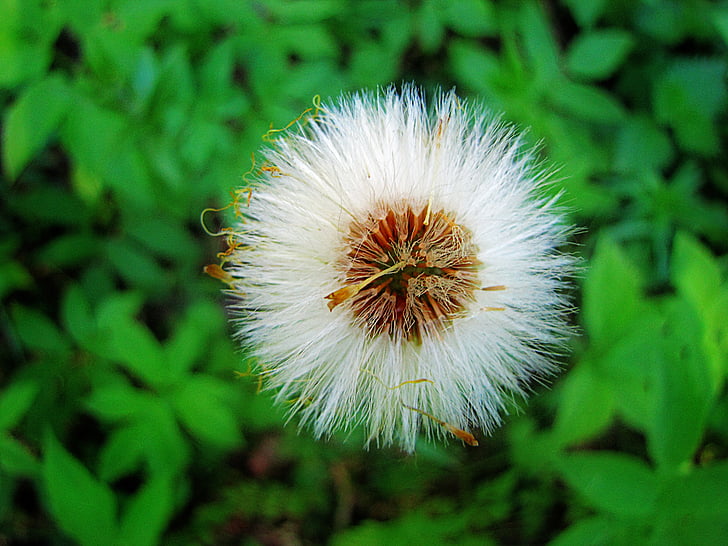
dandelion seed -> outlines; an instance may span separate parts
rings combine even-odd
[[[345,97],[334,103],[320,104],[289,128],[268,132],[263,166],[249,176],[255,188],[250,201],[237,203],[239,223],[229,231],[235,239],[218,276],[230,284],[239,337],[261,363],[266,384],[289,409],[319,437],[362,425],[367,433],[367,443],[394,444],[413,452],[419,432],[444,439],[453,434],[472,446],[478,443],[467,430],[482,429],[487,433],[500,423],[508,401],[527,392],[531,383],[554,372],[553,355],[568,332],[564,316],[567,305],[562,295],[573,260],[557,250],[570,231],[552,199],[542,196],[544,178],[512,129],[503,126],[477,106],[461,102],[453,92],[437,95],[433,110],[428,110],[418,89],[408,85],[400,94],[394,89]]]

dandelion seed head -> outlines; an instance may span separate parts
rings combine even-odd
[[[266,169],[258,169],[249,201],[238,203],[240,220],[232,230],[236,237],[225,263],[238,336],[256,357],[268,388],[318,437],[363,426],[369,444],[396,445],[413,452],[419,432],[438,438],[456,437],[477,445],[469,430],[493,430],[511,398],[526,394],[529,384],[554,372],[553,356],[567,334],[565,290],[573,259],[557,251],[570,232],[554,198],[544,197],[545,176],[538,171],[532,154],[524,149],[517,134],[477,106],[464,103],[452,92],[437,95],[430,111],[417,88],[408,85],[401,91],[364,92],[324,105],[275,138],[263,152]]]

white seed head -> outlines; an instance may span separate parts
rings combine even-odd
[[[232,229],[235,240],[225,261],[239,336],[256,357],[267,386],[318,436],[363,425],[369,442],[384,445],[396,443],[413,452],[419,430],[436,437],[455,436],[473,445],[478,444],[467,430],[482,429],[488,432],[499,423],[507,402],[555,370],[551,357],[567,332],[563,291],[573,260],[557,250],[570,232],[553,201],[542,196],[544,179],[514,133],[476,106],[461,102],[453,92],[437,95],[433,110],[428,110],[418,89],[407,85],[400,94],[394,89],[345,97],[322,107],[271,142],[265,152],[265,167],[258,171],[249,203],[239,203],[240,223]]]

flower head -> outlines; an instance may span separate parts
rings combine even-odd
[[[400,93],[394,90],[354,95],[322,107],[271,142],[247,203],[239,204],[239,220],[224,264],[241,339],[253,350],[267,384],[318,437],[362,424],[371,443],[398,444],[412,452],[419,430],[438,437],[452,434],[473,445],[478,443],[468,430],[494,428],[512,396],[524,394],[531,382],[554,371],[550,356],[566,332],[562,291],[572,260],[556,250],[569,232],[552,199],[541,196],[544,179],[514,133],[475,106],[461,102],[453,92],[437,95],[433,109],[429,111],[416,87],[407,87]]]

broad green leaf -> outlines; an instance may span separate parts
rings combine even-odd
[[[141,442],[145,436],[147,428],[136,421],[128,425],[114,429],[108,436],[100,450],[99,457],[98,471],[101,478],[109,483],[134,473],[142,468],[148,447]]]
[[[172,515],[174,508],[174,494],[170,478],[154,476],[134,495],[121,519],[119,544],[126,544],[138,546],[153,546],[160,543],[160,538]]]
[[[497,21],[494,6],[490,3],[479,0],[460,0],[456,2],[449,2],[447,1],[442,4],[443,9],[442,20],[457,33],[463,36],[474,38],[492,35],[497,29]]]
[[[144,444],[146,457],[152,475],[173,475],[181,472],[189,462],[191,456],[190,451],[191,446],[188,439],[183,434],[172,410],[167,404],[158,404],[147,415],[144,421],[139,423],[142,428],[137,436],[137,441]]]
[[[212,334],[223,328],[223,315],[218,307],[207,302],[198,302],[189,306],[187,313],[174,332],[164,348],[170,369],[180,375],[188,371],[200,360],[205,363],[212,355],[205,353],[205,349],[208,344]]]
[[[45,437],[42,474],[46,495],[46,500],[51,513],[63,531],[84,546],[96,546],[102,544],[114,544],[116,532],[116,499],[108,486],[98,480],[76,459],[65,450],[54,436],[50,433]]]
[[[430,0],[422,3],[416,17],[416,24],[418,41],[423,51],[429,54],[434,52],[442,43],[445,33],[444,27],[438,11],[437,0]]]
[[[585,121],[617,126],[624,117],[624,109],[618,98],[596,86],[585,85],[571,82],[565,79],[561,79],[556,83],[550,86],[546,90],[551,104],[566,114]]]
[[[604,348],[612,347],[616,341],[631,330],[630,323],[642,312],[640,275],[636,267],[629,262],[618,245],[607,237],[600,237],[591,260],[591,266],[584,283],[583,315],[587,332],[594,345]]]
[[[582,363],[570,371],[563,384],[559,399],[559,405],[554,427],[554,433],[561,444],[567,445],[577,442],[587,440],[602,431],[611,421],[614,409],[614,404],[612,390],[609,385],[604,382],[587,363]]]
[[[4,297],[17,289],[26,288],[32,284],[32,277],[24,267],[20,263],[7,261],[0,264],[0,300],[6,298]]]
[[[704,154],[713,154],[717,152],[720,140],[718,132],[718,114],[725,109],[728,98],[728,89],[725,84],[726,60],[721,58],[710,58],[706,59],[676,59],[655,82],[653,99],[656,118],[673,128],[680,144],[688,150]]]
[[[13,381],[5,388],[4,392],[0,392],[0,430],[12,429],[18,424],[32,404],[40,389],[40,385],[29,379]]]
[[[125,238],[123,239],[112,239],[107,241],[105,254],[108,260],[123,279],[127,281],[131,286],[140,288],[149,292],[160,292],[164,290],[168,281],[168,275],[152,256],[142,248]]]
[[[28,448],[18,440],[4,432],[0,432],[0,469],[12,476],[18,477],[37,478],[40,468],[38,460]]]
[[[121,294],[114,294],[100,305],[97,312],[99,331],[98,351],[100,356],[122,363],[130,372],[150,386],[159,387],[166,384],[170,377],[161,345],[149,329],[134,317],[139,310],[143,301],[138,293],[129,292]]]
[[[679,292],[698,309],[708,307],[712,304],[721,284],[721,271],[715,259],[709,251],[692,236],[684,232],[680,232],[675,236],[672,260],[672,279]]]
[[[688,473],[684,475],[674,475],[664,486],[659,500],[660,510],[677,517],[682,514],[700,514],[723,517],[728,522],[728,503],[728,461],[723,460],[710,463],[703,467],[694,468]]]
[[[656,405],[655,380],[656,368],[662,364],[661,329],[664,321],[656,309],[650,307],[644,309],[639,317],[630,321],[631,330],[614,339],[610,345],[597,351],[594,362],[594,367],[599,379],[609,383],[616,408],[621,418],[634,428],[645,432],[651,425]]]
[[[564,3],[568,6],[579,25],[583,27],[591,27],[603,14],[609,4],[609,0],[565,0]]]
[[[59,127],[72,101],[72,94],[65,80],[57,75],[51,75],[30,86],[8,110],[3,133],[3,160],[7,175],[14,180],[30,161],[46,144],[51,136]]]
[[[161,387],[169,381],[169,373],[161,346],[149,329],[139,321],[125,320],[117,323],[111,328],[105,331],[104,336],[106,343],[105,348],[108,352],[105,356],[121,363],[132,373],[151,387]]]
[[[67,289],[61,305],[61,316],[64,329],[69,332],[76,342],[87,348],[96,333],[97,327],[95,318],[89,302],[80,286],[73,284]]]
[[[68,268],[84,265],[97,258],[99,250],[102,246],[100,238],[90,233],[79,232],[65,234],[53,239],[39,250],[37,256],[38,262],[49,268]]]
[[[61,333],[54,322],[38,310],[15,304],[11,309],[11,316],[15,330],[23,343],[29,349],[54,354],[62,354],[67,352],[70,348],[68,341]]]
[[[539,88],[546,88],[559,74],[558,48],[553,33],[553,29],[541,4],[528,2],[522,3],[519,18],[521,37],[530,68],[531,67]]]
[[[559,464],[560,471],[567,484],[579,493],[589,505],[594,508],[620,516],[639,518],[648,517],[653,514],[659,489],[657,477],[647,465],[635,457],[618,452],[583,452],[563,456]]]
[[[101,420],[112,422],[127,420],[143,416],[156,401],[154,396],[121,382],[106,385],[95,388],[86,401],[86,406],[91,413]]]
[[[240,443],[240,432],[230,406],[225,403],[226,385],[210,377],[199,375],[188,380],[173,396],[172,400],[177,416],[190,433],[200,440],[222,448],[232,448]]]
[[[570,74],[578,78],[591,79],[600,79],[608,77],[614,73],[633,47],[633,40],[630,34],[624,30],[614,29],[600,29],[578,34],[570,46],[566,59],[566,67]]]
[[[577,521],[560,534],[553,540],[549,542],[549,546],[611,546],[617,544],[628,544],[632,541],[639,540],[647,541],[648,535],[645,529],[640,529],[621,519],[607,515],[598,515]]]
[[[674,301],[666,308],[668,319],[664,332],[662,361],[655,367],[656,377],[656,402],[654,420],[647,434],[648,448],[653,459],[660,465],[668,469],[676,469],[693,458],[704,433],[709,411],[713,403],[717,385],[703,350],[701,341],[702,337],[701,323],[695,311],[681,302]]]
[[[478,45],[466,40],[454,39],[449,46],[448,51],[451,69],[460,81],[474,90],[479,92],[488,91],[500,70],[499,61],[495,54],[484,49]]]
[[[619,129],[615,145],[615,166],[621,171],[631,172],[649,170],[658,170],[667,166],[674,156],[674,152],[670,140],[665,131],[657,127],[651,119],[644,117],[633,117],[627,119]]]

